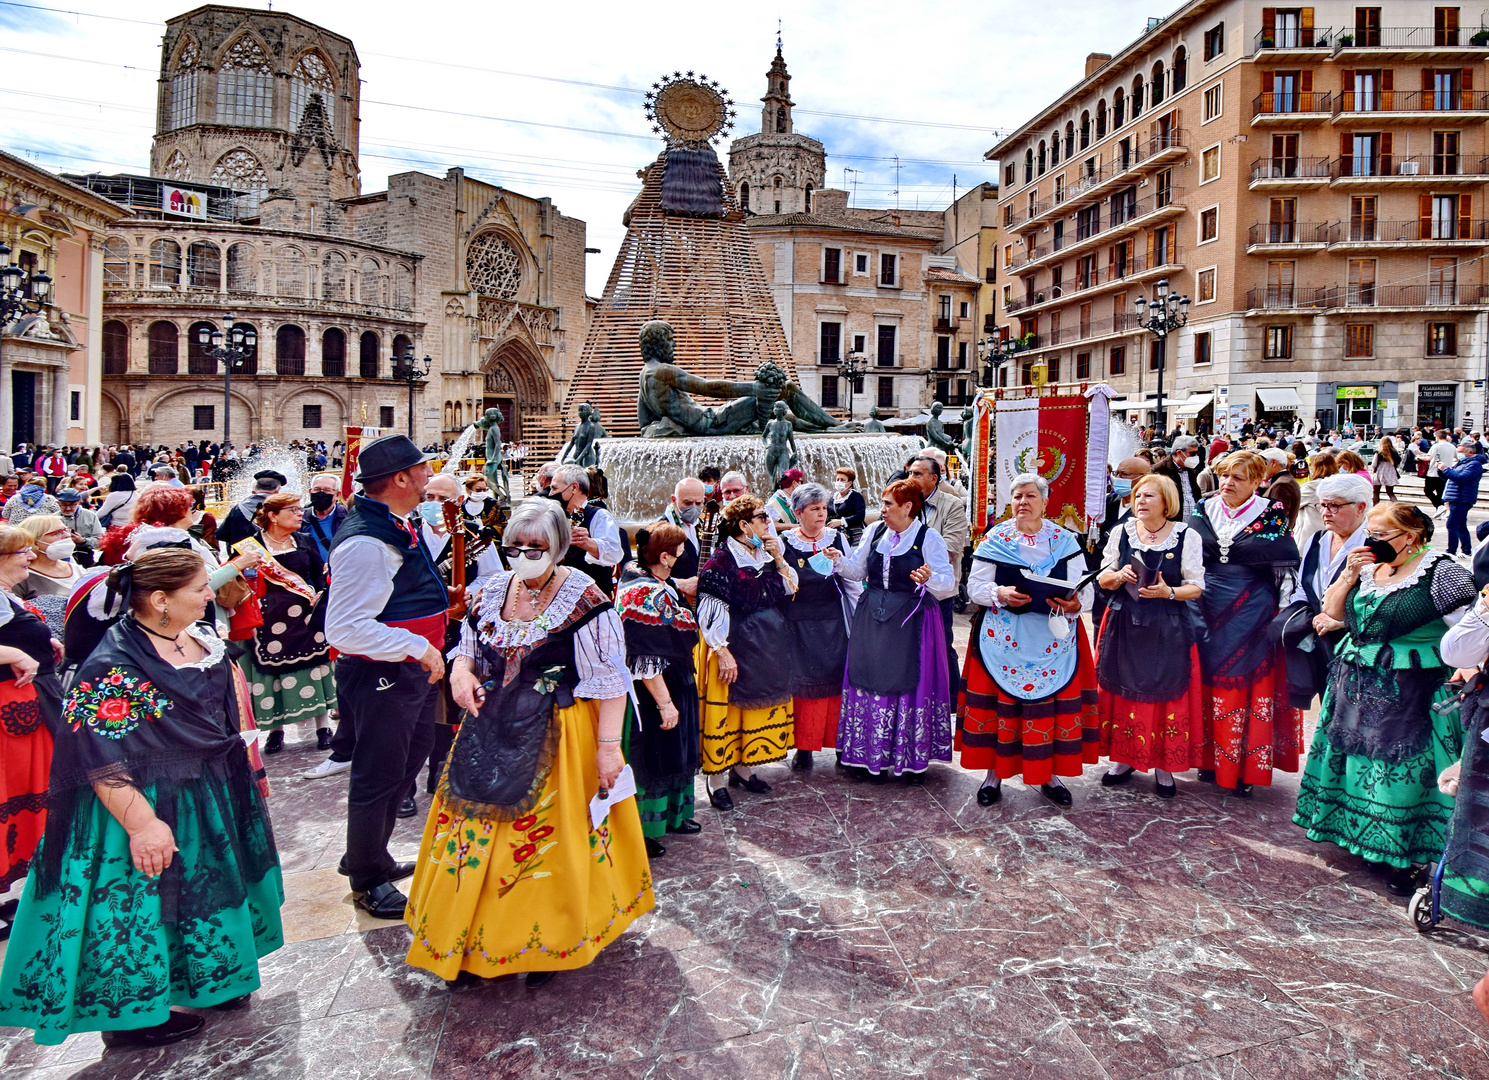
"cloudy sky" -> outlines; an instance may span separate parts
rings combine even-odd
[[[1006,131],[1079,78],[1088,51],[1114,52],[1140,34],[1148,16],[1167,15],[1171,0],[1142,5],[1130,0],[995,0],[975,5],[888,2],[756,4],[542,2],[479,4],[458,0],[412,8],[383,1],[277,0],[281,9],[353,38],[362,64],[362,190],[381,190],[389,174],[412,170],[441,174],[451,166],[533,196],[550,195],[565,214],[587,220],[591,247],[588,291],[600,293],[623,232],[619,216],[636,191],[635,172],[661,148],[644,117],[641,95],[658,75],[691,68],[720,81],[738,102],[737,135],[759,130],[759,104],[780,18],[797,110],[796,128],[825,142],[829,184],[851,189],[859,206],[941,207],[970,186],[996,177],[981,155]],[[0,147],[59,171],[145,171],[152,130],[163,20],[192,5],[139,0],[128,6],[48,0],[27,4],[0,1]]]

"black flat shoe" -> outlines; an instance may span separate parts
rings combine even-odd
[[[165,1023],[151,1027],[128,1030],[102,1032],[102,1040],[107,1047],[151,1047],[167,1045],[198,1034],[206,1023],[202,1017],[192,1014],[173,1010]]]
[[[731,794],[725,786],[710,790],[710,802],[717,811],[731,811],[734,807]]]
[[[977,795],[978,804],[985,807],[992,806],[1000,801],[1002,793],[1001,783],[997,785],[985,785],[979,788]]]
[[[1172,783],[1167,784],[1167,785],[1155,782],[1155,793],[1159,799],[1171,799],[1175,797],[1177,793],[1176,784]]]
[[[374,889],[370,889],[363,893],[358,893],[353,903],[375,919],[403,919],[403,909],[408,906],[408,898],[390,881],[386,881]]]
[[[1253,789],[1253,785],[1245,782],[1238,782],[1233,790],[1234,795],[1241,798],[1248,798],[1252,797]]]
[[[330,750],[333,734],[332,729],[328,728],[319,728],[317,731],[317,746],[318,750],[326,751]]]
[[[653,838],[649,837],[644,837],[645,846],[648,857],[652,859],[660,858],[666,854],[666,850],[665,846]]]
[[[271,731],[263,746],[262,753],[266,755],[278,753],[282,750],[284,742],[284,732],[282,728],[277,728]]]
[[[417,803],[414,797],[410,796],[401,803],[396,814],[397,818],[402,819],[410,818],[415,816],[419,813]]]
[[[674,835],[694,835],[701,832],[703,827],[696,819],[689,819],[672,828],[668,828],[667,833]]]
[[[536,971],[527,973],[525,980],[525,984],[527,988],[538,988],[543,986],[553,980],[557,973],[556,971]]]
[[[791,768],[795,771],[810,771],[814,764],[812,751],[797,750],[792,761]]]
[[[858,783],[862,783],[868,781],[870,775],[867,770],[861,767],[847,766],[843,766],[851,782]]]
[[[1072,805],[1073,799],[1070,790],[1062,786],[1057,787],[1051,784],[1042,784],[1039,789],[1043,795],[1052,802],[1061,807],[1068,807]]]
[[[1119,773],[1110,770],[1102,776],[1101,781],[1102,786],[1107,787],[1115,787],[1124,785],[1130,782],[1136,769],[1129,769],[1123,772]]]
[[[1197,778],[1200,782],[1209,783],[1215,783],[1216,779],[1216,773],[1214,769],[1198,769]]]
[[[411,876],[415,869],[415,862],[396,862],[390,880],[395,881]],[[343,876],[348,876],[345,856],[343,856],[337,868],[337,872]]]
[[[904,783],[908,786],[923,786],[925,782],[925,773],[906,773],[903,778]]]
[[[480,983],[482,979],[471,971],[463,970],[457,974],[456,978],[445,980],[447,991],[453,992],[462,988]]]
[[[729,787],[741,787],[747,791],[758,794],[768,793],[772,788],[757,776],[752,775],[747,779],[741,779],[738,774],[731,770],[729,780]]]
[[[1404,897],[1412,895],[1423,883],[1425,876],[1422,868],[1415,866],[1410,866],[1403,868],[1398,868],[1393,871],[1387,880],[1386,887],[1394,895]]]

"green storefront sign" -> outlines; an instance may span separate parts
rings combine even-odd
[[[1336,400],[1367,399],[1376,399],[1378,394],[1377,388],[1372,386],[1341,386],[1336,389]]]

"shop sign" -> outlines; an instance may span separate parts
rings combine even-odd
[[[1375,399],[1378,395],[1378,388],[1373,386],[1341,386],[1336,389],[1336,400]]]

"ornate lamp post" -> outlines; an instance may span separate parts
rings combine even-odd
[[[1153,333],[1157,338],[1156,429],[1160,437],[1165,437],[1167,430],[1163,398],[1163,380],[1166,358],[1166,339],[1169,333],[1182,327],[1187,323],[1190,298],[1170,292],[1167,278],[1158,280],[1155,287],[1156,297],[1151,303],[1151,311],[1147,299],[1140,295],[1134,300],[1139,327]]]
[[[420,362],[416,357],[411,347],[402,357],[393,356],[392,379],[406,382],[408,386],[408,435],[411,440],[414,436],[414,394],[416,385],[426,380],[432,367],[432,358],[426,355]]]
[[[243,372],[247,360],[255,354],[257,341],[256,332],[252,325],[235,322],[230,312],[223,316],[221,328],[211,325],[201,326],[198,331],[198,341],[204,353],[222,364],[224,375],[224,402],[223,435],[220,453],[225,454],[230,447],[231,379],[233,374]]]
[[[864,350],[849,351],[839,367],[841,375],[847,379],[847,392],[849,403],[849,424],[853,421],[854,394],[866,373],[866,359]]]
[[[43,270],[28,274],[22,267],[9,261],[11,248],[0,242],[0,338],[11,323],[22,316],[42,313],[49,295],[52,279]],[[12,393],[14,388],[8,385],[4,390],[6,394]]]
[[[998,385],[998,374],[1001,369],[1015,354],[1024,350],[1026,346],[1021,340],[1013,339],[1004,342],[999,336],[995,335],[983,339],[978,342],[978,355],[982,367],[980,385],[984,388],[991,388]]]

